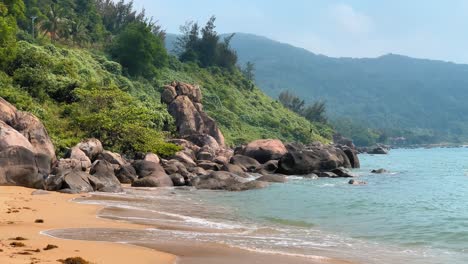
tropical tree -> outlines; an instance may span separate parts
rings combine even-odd
[[[16,45],[17,19],[24,19],[24,4],[22,0],[6,0],[0,3],[0,67],[3,68],[9,62],[15,58],[17,46]]]
[[[255,64],[249,61],[245,64],[245,66],[242,70],[244,77],[251,81],[255,81]]]
[[[66,18],[66,14],[67,10],[64,5],[60,5],[52,1],[48,7],[45,14],[46,19],[40,24],[40,26],[44,33],[44,36],[49,36],[52,41],[60,40],[61,35],[67,36],[68,34],[69,19]]]
[[[142,75],[150,76],[155,73],[155,68],[163,67],[167,62],[167,53],[165,49],[163,41],[160,37],[156,36],[146,24],[141,22],[135,22],[130,24],[120,33],[112,44],[109,50],[112,57],[122,65],[126,69],[128,73],[135,76]]]

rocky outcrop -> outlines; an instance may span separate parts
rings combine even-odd
[[[279,164],[278,172],[288,175],[304,175],[312,173],[332,171],[333,170],[341,167],[350,168],[352,167],[351,163],[347,155],[340,149],[332,145],[326,145],[319,143],[315,143],[308,146],[290,144],[287,147],[289,152],[280,159]]]
[[[33,188],[43,188],[43,181],[44,177],[39,173],[39,169],[36,163],[37,157],[31,150],[22,146],[8,146],[6,147],[2,147],[0,153],[0,185],[11,185],[28,187]]]
[[[86,170],[90,168],[92,164],[90,159],[89,158],[81,149],[76,146],[72,148],[64,155],[65,159],[76,160],[81,164],[78,165],[85,169]]]
[[[276,139],[263,139],[259,140],[256,140],[250,143],[242,150],[242,154],[255,159],[262,164],[267,162],[271,160],[278,160],[287,153],[287,149],[281,141]]]
[[[103,153],[104,150],[102,144],[98,139],[92,138],[84,140],[77,145],[77,147],[85,153],[91,161],[95,161],[99,154]]]
[[[38,118],[31,114],[26,112],[19,111],[12,105],[2,98],[0,98],[0,155],[1,159],[0,180],[0,185],[17,185],[34,188],[43,188],[43,180],[50,173],[52,162],[56,161],[55,151],[51,140],[45,128]]]
[[[121,192],[122,190],[120,182],[116,176],[112,164],[104,160],[96,160],[93,164],[91,169],[90,174],[98,179],[103,186],[97,190],[103,192]]]
[[[261,168],[262,167],[260,163],[256,160],[250,157],[249,157],[242,155],[235,155],[231,158],[230,163],[236,165],[237,165],[245,172],[258,172]]]
[[[247,190],[263,188],[269,185],[265,182],[257,181],[252,181],[228,172],[216,171],[206,175],[199,176],[193,179],[192,185],[198,189],[222,190],[233,191],[243,191]]]
[[[160,164],[148,161],[140,160],[134,162],[133,166],[135,169],[138,176],[138,179],[133,182],[131,186],[138,187],[172,187],[173,183],[170,177],[166,173],[164,169]]]
[[[372,154],[385,155],[389,153],[389,150],[386,148],[382,146],[379,146],[375,147],[368,151],[368,154]]]
[[[162,97],[162,101],[168,105],[168,111],[174,118],[176,123],[177,131],[181,137],[187,137],[195,135],[208,135],[214,138],[219,145],[225,147],[225,142],[224,137],[217,125],[216,122],[205,113],[201,104],[202,98],[200,87],[184,83],[178,82],[163,88]]]

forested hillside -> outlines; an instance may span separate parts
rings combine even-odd
[[[281,91],[289,90],[309,102],[326,100],[328,112],[338,130],[362,142],[401,136],[406,136],[408,143],[461,142],[468,142],[468,103],[468,65],[463,65],[438,61],[416,59],[392,54],[370,59],[332,58],[315,54],[308,51],[262,37],[245,34],[236,34],[230,44],[236,50],[242,66],[249,61],[255,63],[256,83],[268,94],[276,98]],[[370,132],[365,127],[375,128]]]
[[[177,56],[169,55],[164,46],[165,33],[153,19],[134,9],[131,1],[91,0],[8,0],[0,2],[0,95],[20,109],[33,112],[44,122],[57,148],[61,152],[86,137],[95,137],[101,140],[107,149],[127,153],[152,151],[166,157],[178,150],[176,146],[165,142],[166,138],[175,137],[174,121],[160,101],[160,93],[163,86],[173,81],[183,81],[200,85],[204,96],[203,103],[208,113],[218,122],[230,145],[239,144],[258,138],[278,138],[288,141],[310,142],[316,140],[329,141],[333,131],[328,125],[309,121],[284,107],[279,103],[267,96],[245,77],[237,67],[237,55],[231,50],[229,40],[225,40],[215,32],[215,17],[203,25],[186,32],[180,40],[180,52]]]

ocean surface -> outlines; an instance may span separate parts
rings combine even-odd
[[[389,155],[360,155],[362,168],[354,171],[361,181],[366,181],[368,185],[358,186],[347,185],[348,179],[306,179],[291,176],[286,184],[274,184],[262,190],[242,192],[197,191],[186,188],[178,189],[127,189],[125,194],[97,194],[91,198],[81,199],[81,203],[99,204],[109,206],[100,212],[99,217],[146,224],[153,227],[138,232],[129,230],[112,231],[103,229],[69,230],[48,231],[50,235],[66,238],[74,238],[132,243],[150,243],[154,241],[184,241],[213,242],[255,251],[316,258],[327,257],[354,261],[359,263],[380,264],[412,263],[417,264],[457,264],[468,263],[468,148],[436,148],[432,149],[392,150]],[[370,174],[371,169],[387,169],[387,174]]]

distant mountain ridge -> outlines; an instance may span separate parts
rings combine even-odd
[[[307,101],[326,100],[329,114],[333,119],[346,118],[373,127],[391,131],[390,135],[398,135],[401,130],[410,130],[425,135],[428,141],[466,141],[468,133],[468,65],[424,59],[416,59],[401,55],[389,54],[374,58],[335,58],[315,54],[307,50],[259,36],[237,32],[230,45],[238,52],[240,64],[250,61],[256,64],[256,83],[269,95],[276,98],[281,91],[290,90]],[[177,36],[169,35],[167,41],[169,47]]]

